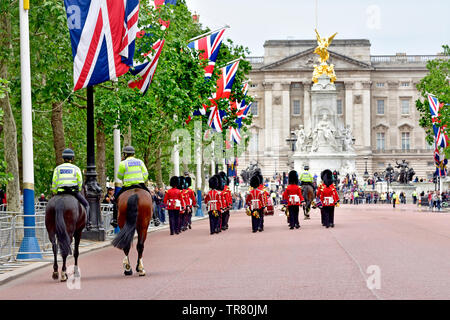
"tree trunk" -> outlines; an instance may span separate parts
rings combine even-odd
[[[96,157],[97,157],[96,166],[98,177],[98,182],[104,193],[106,190],[106,165],[105,167],[106,159],[106,141],[105,130],[104,125],[101,119],[97,119],[96,136],[96,140],[97,144]],[[102,198],[103,196],[105,194],[102,194]]]
[[[51,122],[53,134],[53,142],[55,154],[55,161],[57,166],[63,163],[62,153],[65,148],[65,139],[63,121],[63,112],[62,103],[53,103],[52,106]]]
[[[131,127],[131,123],[128,127],[128,131],[125,133],[124,134],[124,138],[123,143],[124,147],[127,146],[131,146],[132,140],[131,142],[132,138],[132,135],[131,137],[132,132]]]
[[[5,97],[0,100],[0,105],[4,113],[4,125],[3,129],[4,135],[4,153],[7,167],[6,168],[7,173],[11,173],[14,179],[9,182],[6,189],[8,205],[8,211],[16,212],[20,212],[20,187],[19,170],[17,148],[17,131],[14,116],[11,107],[8,93],[6,93]],[[8,56],[7,51],[11,52],[11,27],[9,18],[7,14],[2,14],[0,17],[0,48],[5,51],[1,56],[5,58],[0,60],[0,78],[8,79],[8,61],[6,60]]]
[[[156,161],[155,165],[156,173],[156,179],[157,187],[159,188],[163,188],[164,184],[163,186],[162,168],[161,153],[161,147],[158,147],[156,150]]]

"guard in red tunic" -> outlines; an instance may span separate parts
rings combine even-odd
[[[181,231],[185,231],[189,228],[187,227],[188,223],[188,219],[189,203],[190,203],[189,196],[188,194],[186,181],[184,176],[180,176],[179,179],[179,188],[181,192],[185,206],[185,210],[182,212],[180,212],[180,229]]]
[[[302,193],[302,189],[299,185],[299,180],[297,171],[293,170],[294,171],[289,172],[288,179],[289,184],[283,194],[283,203],[288,206],[289,218],[289,223],[290,229],[294,229],[294,226],[296,229],[300,228],[299,219],[299,214],[300,206],[303,206],[305,203]]]
[[[168,211],[169,216],[170,234],[171,235],[180,233],[180,228],[179,224],[180,220],[180,212],[184,210],[185,204],[180,190],[178,189],[179,181],[178,177],[175,176],[170,179],[170,185],[172,188],[167,191],[164,198],[164,203]]]
[[[260,224],[260,231],[264,231],[264,221],[265,213],[267,212],[267,208],[268,200],[270,195],[264,186],[264,179],[261,173],[259,172],[254,175],[257,176],[259,180],[259,184],[258,188],[262,193],[264,201],[263,206],[263,210],[261,215]]]
[[[220,223],[219,219],[220,217],[220,213],[222,209],[222,197],[220,193],[217,189],[220,187],[220,183],[217,177],[218,176],[214,176],[209,179],[209,184],[210,190],[205,197],[205,202],[209,216],[210,226],[210,234],[219,233],[220,231]]]
[[[232,195],[231,191],[229,187],[230,179],[226,176],[225,172],[220,172],[219,174],[225,184],[223,192],[222,191],[225,207],[222,214],[222,230],[227,230],[228,228],[228,223],[230,216],[230,210],[232,206]]]
[[[187,191],[188,196],[189,200],[189,210],[187,218],[187,224],[189,229],[191,229],[192,217],[194,209],[195,208],[197,208],[197,203],[196,196],[194,190],[190,188],[192,184],[192,180],[190,177],[186,177]]]
[[[318,188],[317,192],[317,196],[322,203],[322,209],[321,209],[323,220],[323,225],[327,228],[334,227],[334,212],[335,206],[339,206],[339,197],[335,186],[333,183],[332,174],[331,170],[326,169],[321,173],[322,183]]]
[[[247,215],[250,215],[252,220],[252,232],[255,233],[258,231],[262,232],[263,230],[261,226],[262,225],[261,221],[263,213],[264,207],[264,196],[262,191],[258,188],[260,184],[259,177],[255,175],[251,178],[250,183],[251,189],[246,197]]]

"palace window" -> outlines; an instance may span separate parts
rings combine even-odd
[[[402,82],[401,85],[401,87],[409,87],[410,85],[410,83],[408,82]]]
[[[258,150],[259,139],[259,135],[256,131],[255,133],[253,133],[250,139],[249,146],[249,151],[253,153],[256,153]]]
[[[376,82],[376,87],[380,88],[384,87],[384,83],[382,83],[378,82],[377,84]]]
[[[343,113],[343,108],[342,101],[343,100],[339,99],[337,101],[337,113],[338,115],[342,115]]]
[[[385,101],[381,99],[377,100],[377,114],[380,115],[384,115],[385,111]]]
[[[250,110],[253,116],[258,116],[258,103],[259,102],[256,101],[252,102],[252,104]]]
[[[402,115],[406,115],[410,114],[410,100],[406,99],[402,99],[401,102],[401,113]]]
[[[293,103],[293,115],[301,115],[300,100],[294,100]]]
[[[250,86],[251,88],[255,88],[258,87],[258,84],[251,84]]]
[[[405,151],[409,151],[410,149],[410,133],[408,132],[402,132],[401,136],[401,140],[402,150]]]
[[[384,151],[385,149],[385,134],[384,132],[380,132],[376,134],[376,138],[377,150],[380,151]]]

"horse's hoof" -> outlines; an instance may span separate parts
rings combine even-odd
[[[53,280],[58,280],[59,278],[59,273],[57,272],[53,272],[52,277]]]
[[[133,274],[132,270],[125,270],[124,273],[125,276],[131,276]]]
[[[81,275],[80,274],[79,270],[77,266],[75,266],[74,269],[74,277],[76,278],[80,278]]]
[[[146,276],[146,274],[145,270],[141,270],[140,272],[139,270],[139,275],[140,277],[145,276]]]
[[[66,282],[67,280],[67,274],[64,272],[62,272],[61,275],[61,282]]]

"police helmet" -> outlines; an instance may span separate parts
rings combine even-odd
[[[134,147],[130,146],[126,146],[124,147],[122,152],[125,154],[129,155],[133,155],[135,154],[135,150]]]
[[[305,165],[304,168],[304,170],[309,170],[309,166],[307,165]]]
[[[75,156],[74,151],[71,149],[65,149],[62,154],[62,158],[65,160],[73,160]]]

